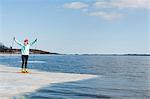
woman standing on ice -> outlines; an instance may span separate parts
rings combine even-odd
[[[23,73],[27,73],[28,72],[27,67],[27,63],[29,55],[30,47],[31,46],[38,41],[37,40],[36,38],[33,42],[29,43],[28,39],[25,39],[23,44],[20,42],[14,37],[15,38],[13,38],[16,43],[21,46],[21,51],[22,57],[21,55],[22,61],[22,71]]]

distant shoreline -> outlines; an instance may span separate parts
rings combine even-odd
[[[77,55],[87,55],[87,56],[91,55],[94,56],[92,55],[97,56],[150,56],[150,54],[74,54]]]
[[[19,49],[2,49],[4,50],[0,50],[0,54],[20,54],[21,52],[21,50]],[[35,49],[30,49],[30,54],[52,54],[59,55],[59,53],[55,53],[41,50]]]
[[[78,53],[74,54],[64,54],[66,53],[63,54],[57,53],[46,51],[41,50],[37,49],[30,49],[30,54],[47,54],[62,55],[83,55],[87,56],[85,55],[90,56],[150,56],[150,54],[146,53],[148,54],[138,54],[134,53],[122,54],[76,54]],[[10,48],[6,46],[2,43],[0,41],[0,54],[20,54],[21,52],[21,50],[19,49],[13,49],[11,46]]]
[[[43,54],[47,55],[45,54],[52,55],[50,54],[55,55],[71,55],[84,56],[150,56],[150,54],[66,54],[54,53],[40,50],[36,51],[38,50],[35,51],[35,49],[31,49],[30,54]],[[0,55],[6,55],[10,54],[14,55],[18,55],[22,52],[19,51],[13,52],[1,52],[0,50]]]

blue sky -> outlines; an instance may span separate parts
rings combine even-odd
[[[31,41],[38,37],[38,43],[31,48],[37,47],[39,49],[45,50],[53,52],[66,53],[70,54],[71,53],[97,53],[101,54],[110,53],[150,53],[150,25],[149,27],[150,19],[150,0],[0,0],[0,41],[9,46],[13,45],[12,44],[12,38],[15,37],[22,42],[26,37]],[[14,48],[18,47],[15,43]]]

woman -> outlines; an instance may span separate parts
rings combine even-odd
[[[22,72],[24,73],[28,72],[27,67],[27,63],[29,55],[30,47],[31,46],[36,42],[37,42],[37,40],[36,38],[33,42],[29,43],[28,39],[25,39],[23,44],[20,42],[14,37],[14,41],[19,45],[21,46],[21,51],[22,57],[21,55],[22,59]]]

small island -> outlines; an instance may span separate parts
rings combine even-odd
[[[10,47],[5,46],[4,44],[0,42],[0,54],[20,54],[21,50],[22,49],[17,49]],[[41,50],[37,49],[30,49],[30,54],[54,54],[58,55],[60,53],[55,53]]]

